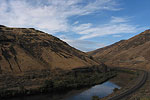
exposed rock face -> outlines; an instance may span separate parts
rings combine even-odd
[[[62,69],[70,69],[84,66],[97,65],[99,64],[97,63],[88,57],[88,55],[68,45],[68,44],[53,36],[35,29],[33,28],[11,28],[0,25],[0,73],[11,72],[15,72],[13,73],[28,71],[34,70],[51,69],[61,68]]]
[[[90,52],[89,51],[89,55],[93,55],[92,56],[97,58],[103,61],[109,65],[112,66],[121,66],[130,67],[145,68],[150,69],[150,30],[146,30],[140,34],[127,40],[125,40],[118,42],[114,44],[97,50]]]

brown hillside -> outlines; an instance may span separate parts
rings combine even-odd
[[[34,70],[51,69],[61,68],[62,69],[70,69],[83,66],[97,65],[99,63],[97,63],[88,57],[88,55],[68,45],[68,44],[53,36],[35,29],[33,28],[14,28],[6,27],[2,25],[0,25],[0,73],[10,72],[14,72],[14,73]]]
[[[141,69],[146,68],[150,69],[150,30],[146,30],[140,34],[127,40],[124,40],[109,46],[100,49],[94,50],[96,51],[89,52],[89,55],[92,55],[94,57],[98,58],[98,59],[103,61],[109,65],[112,66],[119,66],[132,67],[143,68]]]

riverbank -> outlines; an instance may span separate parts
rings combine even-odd
[[[120,100],[150,100],[150,71],[148,74],[148,78],[145,84],[138,90],[134,93]]]
[[[126,72],[118,71],[117,74],[118,75],[114,78],[110,79],[110,81],[118,85],[123,88],[124,87],[128,84],[130,83],[128,82],[134,81],[136,81],[134,80],[138,78],[138,73],[134,72],[136,71]]]
[[[114,78],[109,81],[111,81],[116,84],[120,86],[121,87],[123,88],[119,89],[115,89],[113,93],[106,97],[102,98],[101,99],[97,97],[98,98],[92,99],[95,100],[107,100],[112,97],[114,97],[114,96],[124,92],[125,91],[131,88],[137,84],[141,79],[143,75],[143,72],[136,70],[124,69],[120,68],[119,71],[117,68],[117,71],[118,75]]]
[[[7,86],[3,86],[1,85],[0,93],[0,97],[2,98],[6,98],[20,96],[31,95],[40,94],[51,93],[66,92],[75,89],[79,89],[92,86],[98,84],[102,83],[113,77],[114,77],[118,74],[115,71],[110,69],[106,71],[104,71],[97,66],[96,67],[94,66],[95,67],[91,67],[76,69],[69,71],[57,70],[57,73],[53,74],[52,75],[51,71],[42,73],[39,75],[39,73],[32,73],[32,77],[31,74],[29,74],[16,76],[14,77],[10,75],[11,76],[4,77],[7,79],[5,80],[4,81],[3,76],[1,76],[1,81],[9,83],[4,85],[6,85]]]

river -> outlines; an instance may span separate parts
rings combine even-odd
[[[90,88],[79,90],[74,90],[64,94],[60,94],[50,95],[48,94],[44,95],[40,95],[28,96],[15,98],[9,99],[7,100],[92,100],[92,96],[97,96],[101,98],[107,96],[112,93],[114,88],[120,88],[119,86],[109,81],[105,82],[105,83],[93,86]]]

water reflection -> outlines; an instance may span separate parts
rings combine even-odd
[[[92,96],[99,96],[101,98],[107,96],[112,93],[114,88],[120,88],[120,87],[110,82],[106,82],[100,85],[93,86],[93,87],[81,93],[75,94],[75,95],[70,97],[66,99],[63,100],[91,100],[92,98]]]
[[[45,95],[38,95],[32,96],[22,97],[10,99],[7,100],[91,100],[92,98],[92,96],[99,96],[101,98],[107,96],[112,93],[114,88],[120,88],[120,87],[113,83],[108,81],[109,82],[106,82],[102,84],[94,86],[88,89],[79,90],[75,90],[67,93],[65,94]]]

